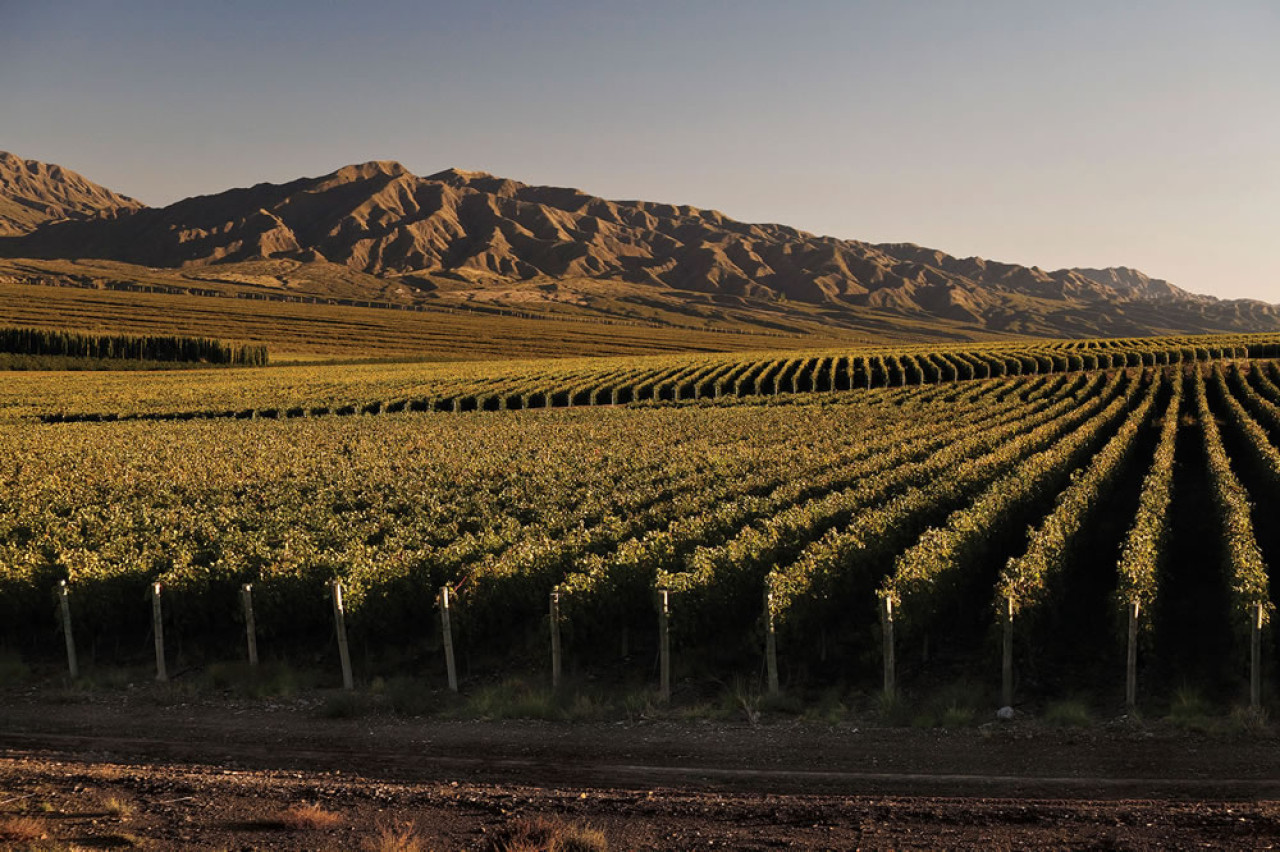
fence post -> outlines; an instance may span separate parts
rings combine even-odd
[[[1013,597],[1006,597],[1006,609],[1004,621],[1002,659],[1002,706],[1012,706],[1013,696],[1013,627],[1014,605]]]
[[[241,595],[245,621],[249,664],[255,667],[259,664],[256,634],[256,627],[252,599],[252,585],[247,583],[242,586]]]
[[[1140,601],[1135,598],[1130,603],[1128,610],[1128,642],[1126,668],[1126,706],[1131,712],[1136,706],[1136,679],[1137,645],[1140,609]]]
[[[458,689],[451,624],[450,609],[450,588],[446,585],[441,588],[440,601],[440,608],[443,640],[445,653],[448,684],[450,690],[456,693]]]
[[[345,621],[345,612],[342,586],[339,581],[335,580],[331,583],[331,591],[336,631],[343,677],[343,685],[345,690],[353,690],[354,686]]]
[[[882,609],[883,674],[884,681],[883,686],[885,698],[890,699],[894,696],[896,689],[894,622],[894,609],[892,597],[886,596],[881,599]]]
[[[58,592],[63,630],[70,678],[74,680],[78,677],[78,663],[72,629],[67,583],[63,580],[59,582],[59,588]]]
[[[1262,602],[1255,603],[1251,627],[1251,661],[1250,694],[1251,709],[1257,710],[1261,705],[1261,635],[1264,612]]]
[[[780,691],[777,657],[776,633],[772,603],[773,599],[771,591],[765,590],[764,599],[766,630],[766,662],[768,695],[777,696]]]
[[[168,682],[165,655],[162,606],[161,598],[162,586],[160,582],[155,582],[152,587],[152,608],[156,663],[157,674],[155,679],[159,682]]]
[[[560,595],[558,591],[551,591],[550,596],[550,620],[552,667],[552,681],[553,689],[559,689],[561,683],[562,667],[562,661],[559,606],[560,602]]]
[[[659,697],[662,702],[669,702],[671,696],[670,673],[669,611],[669,591],[664,589],[658,591],[659,603],[658,621],[659,633],[660,680]]]

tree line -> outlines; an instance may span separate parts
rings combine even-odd
[[[168,335],[162,336],[104,335],[26,328],[0,328],[0,352],[19,355],[46,356],[62,356],[78,358],[132,360],[221,364],[244,366],[262,366],[268,364],[268,351],[266,345],[234,345],[217,339]]]

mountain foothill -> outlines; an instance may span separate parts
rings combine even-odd
[[[342,268],[361,280],[404,285],[378,288],[412,302],[443,298],[495,299],[525,290],[555,293],[561,308],[589,301],[612,288],[621,302],[699,305],[794,316],[825,324],[911,322],[925,337],[932,326],[949,336],[1008,334],[1072,337],[1280,330],[1280,307],[1250,300],[1225,300],[1194,294],[1130,268],[1046,270],[974,257],[960,258],[910,243],[875,244],[808,233],[784,225],[742,223],[713,210],[657,202],[605,200],[576,189],[530,185],[481,172],[450,169],[420,178],[395,161],[375,161],[344,167],[324,176],[232,189],[153,209],[66,169],[0,152],[0,257],[48,261],[100,260],[185,273],[223,269],[228,272],[265,261],[287,262],[287,269]]]

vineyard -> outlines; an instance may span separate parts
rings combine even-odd
[[[297,366],[175,375],[65,376],[12,375],[0,389],[0,417],[34,417],[53,422],[135,419],[276,419],[392,413],[465,412],[623,405],[641,402],[717,401],[736,404],[745,398],[758,402],[783,395],[869,390],[944,383],[1280,356],[1280,335],[1214,336],[986,344],[945,349],[916,347],[872,349],[861,353],[839,350],[606,358],[547,359],[435,364],[370,364]]]
[[[1280,531],[1266,516],[1280,489],[1280,337],[1247,336],[746,356],[726,355],[462,365],[366,365],[125,376],[31,375],[6,384],[0,403],[0,643],[39,657],[59,655],[68,618],[82,663],[145,662],[162,627],[168,658],[181,666],[244,655],[246,585],[251,588],[254,639],[264,657],[333,661],[348,653],[357,679],[395,674],[444,679],[447,643],[462,681],[507,671],[551,671],[552,636],[568,670],[677,681],[743,676],[798,693],[835,684],[908,691],[957,675],[1004,687],[1006,700],[1087,693],[1107,702],[1159,700],[1188,683],[1223,701],[1262,700],[1280,676],[1270,630],[1270,565],[1280,564]],[[335,640],[335,581],[340,582],[344,635]]]
[[[672,322],[681,318],[656,312],[651,321],[601,317],[553,312],[534,320],[500,308],[432,306],[423,310],[392,310],[323,303],[324,299],[264,293],[260,287],[239,293],[211,291],[208,295],[169,294],[165,285],[140,283],[151,271],[136,267],[94,266],[93,278],[129,289],[86,289],[6,283],[6,277],[26,278],[31,270],[11,269],[12,263],[0,259],[0,314],[10,324],[58,331],[68,329],[141,335],[168,334],[242,341],[269,346],[274,361],[359,358],[449,360],[583,356],[631,356],[686,352],[746,351],[863,342],[869,336],[802,321],[778,330],[766,314],[761,322],[722,322],[713,327],[683,327]],[[930,339],[927,328],[914,330],[908,321],[900,335],[908,340]],[[83,265],[65,264],[73,277],[85,273]],[[172,272],[156,270],[158,279],[173,282]],[[287,302],[262,299],[264,295],[293,299]],[[187,288],[202,283],[179,279]]]

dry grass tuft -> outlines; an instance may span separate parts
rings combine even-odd
[[[492,852],[607,852],[608,844],[603,832],[583,825],[557,822],[539,816],[538,818],[517,820],[506,826],[493,840],[488,848]]]
[[[124,799],[117,796],[112,796],[105,798],[102,802],[102,807],[105,813],[122,818],[132,816],[135,811],[133,804]]]
[[[293,831],[322,830],[339,827],[344,821],[341,815],[328,811],[313,803],[303,805],[293,805],[281,813],[274,821],[286,829]]]
[[[427,852],[427,848],[414,825],[410,823],[405,823],[400,825],[379,827],[377,834],[365,840],[362,844],[362,849],[366,852]]]
[[[7,817],[0,819],[0,841],[11,842],[30,842],[45,839],[48,835],[48,830],[43,820],[32,817]]]

